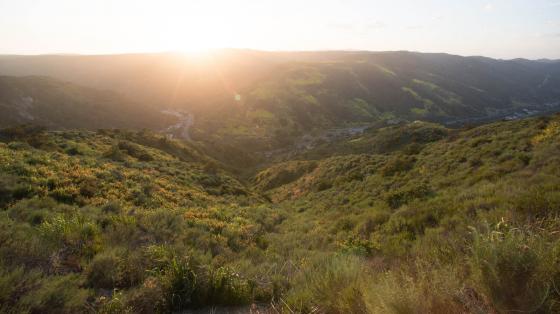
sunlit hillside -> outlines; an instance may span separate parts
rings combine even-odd
[[[471,129],[451,130],[435,125],[420,123],[380,129],[334,143],[336,157],[325,156],[324,147],[312,154],[318,159],[283,162],[261,171],[244,184],[227,173],[220,164],[196,148],[149,132],[102,131],[80,131],[48,132],[33,127],[2,129],[0,197],[2,209],[0,299],[3,311],[48,312],[55,308],[65,312],[80,312],[90,308],[102,312],[164,312],[187,308],[247,306],[255,302],[265,312],[401,313],[401,307],[433,313],[493,311],[509,308],[557,312],[558,296],[549,290],[557,278],[558,244],[556,215],[560,201],[558,192],[559,120],[557,116],[512,122],[500,122]]]
[[[477,314],[560,313],[560,3],[556,0],[467,0],[270,1],[236,0],[0,1],[0,313],[57,314],[93,313],[108,314]]]
[[[110,108],[118,116],[129,116],[137,122],[92,117],[83,127],[99,126],[125,128],[133,127],[159,130],[153,118],[159,115],[145,110],[171,110],[193,115],[195,123],[189,130],[189,138],[206,143],[222,142],[233,144],[245,150],[262,152],[297,144],[301,137],[316,131],[344,127],[391,124],[417,120],[438,122],[458,126],[553,112],[558,109],[560,66],[558,62],[520,60],[502,61],[488,58],[402,52],[373,53],[369,52],[263,52],[247,50],[220,50],[202,55],[174,54],[147,54],[107,56],[8,56],[0,58],[0,72],[12,75],[45,75],[100,90],[112,90],[114,95],[104,92],[105,102],[120,103]],[[50,124],[40,119],[35,121],[25,116],[22,105],[5,118],[6,122]],[[68,95],[57,94],[44,84],[34,88],[48,94],[46,102],[67,102]],[[34,97],[25,88],[17,91],[17,98],[3,100],[9,106],[18,106],[22,98]],[[97,100],[84,109],[77,104],[73,114],[90,116],[91,106],[103,106],[103,102]],[[128,99],[144,110],[132,113],[119,97]],[[53,111],[51,115],[62,115],[50,119],[64,120],[70,113]],[[97,112],[109,112],[103,107],[99,107]]]

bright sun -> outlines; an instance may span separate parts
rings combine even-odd
[[[134,36],[126,35],[126,39],[117,42],[118,46],[133,47],[128,50],[143,51],[170,51],[190,53],[204,53],[210,50],[222,48],[234,48],[238,47],[267,49],[266,43],[274,38],[273,33],[259,26],[263,21],[259,20],[261,16],[234,1],[221,2],[218,10],[212,1],[196,1],[168,0],[165,5],[154,6],[134,15],[130,19],[122,21],[116,31],[128,31],[122,34],[135,34]],[[285,26],[277,26],[281,29]]]
[[[179,51],[187,53],[203,53],[213,49],[222,48],[230,46],[234,43],[234,39],[238,40],[243,38],[244,31],[238,28],[239,25],[245,23],[249,19],[243,18],[244,14],[240,12],[233,12],[229,10],[230,15],[223,12],[225,11],[215,12],[211,6],[207,4],[206,5],[187,2],[182,2],[181,6],[164,16],[160,16],[160,21],[153,26],[158,35],[160,43],[153,43],[157,46],[167,47],[170,50]],[[196,12],[196,14],[185,15],[185,12]]]
[[[190,54],[203,54],[213,49],[220,48],[211,42],[211,38],[208,37],[204,38],[197,37],[199,38],[192,38],[186,39],[179,43],[177,43],[177,49],[178,51]]]

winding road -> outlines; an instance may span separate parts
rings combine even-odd
[[[179,122],[170,126],[163,131],[168,134],[173,138],[177,138],[182,139],[188,141],[192,141],[190,134],[190,129],[194,124],[195,118],[193,114],[175,110],[163,110],[162,113],[172,115],[179,118]]]

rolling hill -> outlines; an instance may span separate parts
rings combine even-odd
[[[321,313],[402,313],[402,308],[429,313],[465,313],[523,311],[558,312],[558,294],[549,291],[557,283],[560,240],[558,236],[560,120],[559,115],[497,123],[466,129],[449,129],[436,124],[420,122],[376,129],[331,143],[333,155],[323,155],[325,150],[311,151],[313,158],[286,161],[264,168],[249,182],[240,181],[197,147],[148,131],[49,131],[28,126],[0,130],[0,310],[22,312],[79,312],[83,311],[153,313],[190,309],[251,311]]]
[[[165,313],[186,311],[255,313],[560,313],[560,232],[560,115],[554,113],[560,104],[560,64],[556,61],[503,60],[405,52],[264,52],[227,49],[204,57],[173,54],[150,54],[107,56],[0,56],[0,160],[0,312],[49,313]]]
[[[33,124],[55,129],[87,129],[94,130],[100,128],[117,128],[140,129],[147,128],[156,130],[161,129],[176,121],[174,117],[162,113],[155,107],[129,100],[111,91],[102,91],[89,88],[47,77],[30,76],[26,77],[18,77],[0,76],[0,109],[2,113],[0,117],[0,124],[4,127],[22,124]]]
[[[488,58],[404,52],[267,52],[244,50],[219,50],[204,56],[173,54],[153,54],[86,56],[0,56],[0,73],[7,75],[45,75],[98,89],[107,89],[138,102],[155,105],[160,108],[181,110],[195,115],[196,122],[192,130],[192,138],[207,142],[229,142],[249,149],[263,151],[291,144],[299,137],[311,131],[347,125],[421,120],[456,125],[493,121],[505,118],[515,118],[558,110],[560,94],[560,63],[556,61],[498,60]]]

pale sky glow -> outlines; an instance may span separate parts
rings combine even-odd
[[[500,58],[547,58],[560,59],[560,0],[336,0],[200,0],[98,0],[94,1],[76,0],[0,0],[0,54],[26,54],[71,53],[92,54],[169,51],[194,51],[212,48],[246,48],[268,50],[408,50],[428,52],[445,52],[463,55],[481,55]]]

